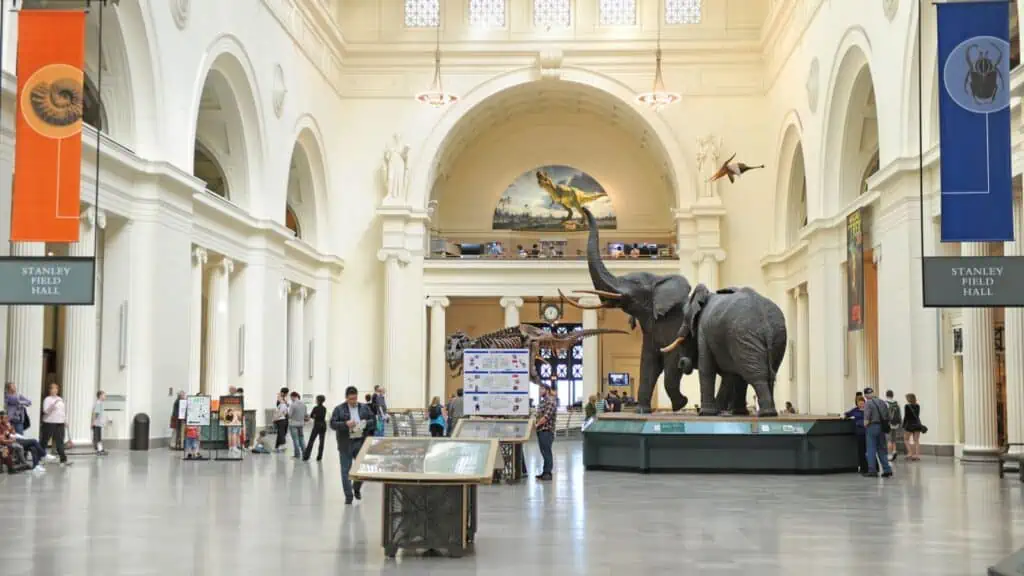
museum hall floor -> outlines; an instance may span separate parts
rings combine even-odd
[[[896,464],[896,478],[884,481],[849,475],[808,477],[741,475],[645,475],[584,471],[580,441],[557,440],[555,482],[482,487],[476,553],[461,559],[405,557],[387,561],[380,546],[380,486],[366,485],[363,501],[344,507],[337,458],[330,441],[324,463],[297,463],[288,455],[251,456],[246,462],[185,463],[163,450],[146,453],[115,452],[106,458],[80,457],[67,470],[51,465],[47,475],[0,476],[0,572],[3,576],[176,575],[465,574],[768,575],[974,575],[1024,544],[1024,486],[1015,479],[999,480],[992,466],[961,467],[948,459]],[[539,459],[535,444],[528,449],[532,467]]]

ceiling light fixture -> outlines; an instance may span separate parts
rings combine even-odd
[[[663,9],[659,1],[658,27],[657,36],[656,61],[656,67],[653,88],[651,91],[638,94],[636,98],[638,102],[647,105],[655,111],[660,111],[665,107],[680,101],[681,97],[679,93],[667,91],[665,86],[662,73],[662,59],[661,36],[663,13]]]
[[[436,29],[435,59],[434,74],[432,84],[428,90],[421,92],[416,95],[416,99],[420,102],[427,104],[435,108],[440,108],[454,103],[458,100],[458,96],[453,93],[445,92],[443,88],[441,74],[441,54],[439,42],[440,38],[440,20]]]

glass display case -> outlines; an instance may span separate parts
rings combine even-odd
[[[497,440],[400,437],[396,438],[370,437],[365,442],[353,466],[350,474],[353,479],[376,481],[404,481],[490,483],[498,448]]]
[[[452,437],[458,439],[495,439],[501,442],[525,442],[529,440],[532,434],[534,423],[533,418],[527,419],[486,419],[464,418],[459,420],[453,432]]]

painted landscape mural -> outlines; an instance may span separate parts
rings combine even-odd
[[[610,199],[601,185],[592,177],[579,169],[562,165],[548,165],[529,170],[518,177],[505,191],[499,200],[494,213],[492,227],[498,230],[551,231],[569,231],[585,229],[580,208],[585,205],[594,215],[601,229],[616,229],[617,221]]]

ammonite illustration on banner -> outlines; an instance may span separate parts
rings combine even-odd
[[[79,236],[82,146],[81,140],[84,106],[85,13],[80,10],[21,10],[18,14],[18,41],[15,176],[12,206],[11,241],[75,243]]]

